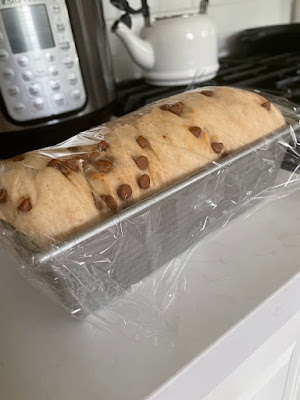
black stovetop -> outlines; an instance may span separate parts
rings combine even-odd
[[[194,85],[191,88],[213,85],[232,86],[243,88],[254,88],[277,96],[286,98],[299,105],[300,111],[300,51],[295,52],[288,52],[275,55],[260,55],[244,57],[228,57],[220,59],[220,69],[217,76],[214,79]],[[123,83],[118,86],[118,102],[116,111],[116,115],[120,116],[159,99],[173,95],[186,90],[187,86],[169,87],[159,87],[148,85],[142,78],[141,80],[131,81]],[[299,164],[299,159],[293,155],[287,154],[284,162],[283,167],[287,169],[295,169],[295,164]]]
[[[264,55],[245,57],[228,57],[220,59],[220,69],[217,76],[212,80],[206,81],[193,86],[198,87],[212,85],[227,85],[246,88],[254,88],[262,90],[278,96],[284,97],[296,103],[300,104],[300,52],[290,52],[277,55]],[[148,85],[143,79],[134,81],[130,81],[123,83],[118,86],[118,91],[119,99],[117,109],[117,115],[122,115],[144,105],[165,97],[181,92],[186,89],[186,86],[170,87],[159,87]]]

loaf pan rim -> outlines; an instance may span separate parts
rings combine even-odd
[[[246,156],[259,148],[263,145],[269,146],[275,142],[291,135],[291,128],[296,132],[300,131],[300,124],[293,119],[290,123],[287,116],[286,121],[288,125],[281,129],[274,131],[268,135],[263,137],[248,145],[219,161],[214,161],[203,169],[179,181],[157,193],[150,196],[120,212],[83,231],[76,234],[66,240],[53,245],[46,249],[31,252],[33,259],[35,265],[40,265],[46,263],[52,258],[71,249],[80,244],[116,225],[135,216],[141,212],[149,209],[154,205],[170,197],[176,193],[188,187],[199,180],[203,179],[210,174],[225,167],[230,164]]]

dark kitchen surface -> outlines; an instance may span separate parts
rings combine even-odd
[[[275,55],[261,55],[242,57],[228,57],[220,59],[220,69],[218,75],[212,80],[191,86],[190,89],[209,85],[228,85],[243,88],[255,88],[274,95],[286,98],[299,105],[300,112],[300,51],[295,52],[287,52]],[[181,92],[187,89],[186,86],[172,87],[157,87],[148,85],[142,80],[126,82],[118,85],[118,102],[116,111],[116,115],[120,116],[152,102]],[[295,170],[295,165],[299,165],[299,160],[300,149],[295,149],[293,154],[287,153],[282,167],[291,170]]]

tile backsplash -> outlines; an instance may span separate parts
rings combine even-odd
[[[235,34],[240,31],[248,28],[285,23],[289,23],[292,19],[291,15],[293,8],[294,0],[211,0],[209,7],[209,14],[216,24],[218,35],[219,54],[224,55],[228,53],[231,41]],[[103,0],[104,12],[112,54],[115,79],[118,82],[129,79],[142,77],[140,68],[133,63],[119,39],[111,33],[110,29],[114,21],[119,18],[122,12],[112,6],[109,0]],[[197,12],[199,9],[200,0],[148,0],[151,16],[156,17],[167,15],[171,15],[189,12]],[[138,34],[143,25],[143,19],[139,15],[132,18],[133,24],[132,29]],[[134,8],[140,8],[141,0],[129,0],[129,4]]]

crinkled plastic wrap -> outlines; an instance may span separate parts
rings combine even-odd
[[[235,217],[247,215],[265,203],[265,199],[278,199],[300,189],[298,134],[300,129],[297,107],[285,100],[262,94],[279,107],[286,119],[288,126],[207,167],[167,189],[130,207],[64,242],[51,246],[47,251],[40,251],[22,234],[0,220],[0,243],[17,261],[23,275],[58,302],[75,317],[88,320],[108,330],[122,326],[125,332],[136,337],[144,335],[156,338],[163,333],[165,312],[184,288],[184,270],[194,247],[204,238],[224,226]],[[45,153],[59,151],[64,148],[98,142],[101,136],[105,137],[106,127],[85,132],[51,149],[43,149]],[[281,175],[285,179],[280,179],[278,175],[282,162],[287,153],[292,159],[292,170]]]

